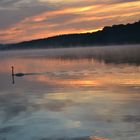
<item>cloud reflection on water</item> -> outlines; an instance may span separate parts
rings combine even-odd
[[[26,59],[22,58],[18,59],[14,59],[11,61],[7,60],[0,62],[6,67],[1,67],[0,70],[2,72],[9,72],[9,68],[11,64],[16,64],[16,72],[21,72],[25,73],[26,79],[33,81],[39,82],[43,82],[51,85],[53,84],[57,85],[74,86],[100,86],[127,85],[138,85],[139,87],[140,79],[140,74],[139,76],[140,67],[127,65],[123,66],[124,65],[118,65],[116,69],[114,65],[106,65],[103,63],[99,63],[98,61],[94,61],[86,59],[79,60],[77,61],[54,59],[38,59],[34,61],[34,57],[33,59],[29,58],[27,62]],[[33,76],[28,76],[31,75]]]
[[[79,140],[117,140],[118,138],[125,140],[138,140],[140,128],[139,125],[139,118],[140,114],[139,110],[140,74],[140,67],[126,64],[120,64],[118,65],[101,63],[92,59],[67,60],[55,59],[47,59],[43,57],[36,59],[33,58],[13,57],[11,58],[1,59],[0,64],[4,67],[0,67],[0,121],[0,133],[1,131],[0,139],[13,140],[19,138],[22,140],[29,140],[33,139],[38,140],[60,140]],[[36,75],[29,75],[21,78],[15,77],[16,83],[12,85],[10,80],[10,66],[15,64],[16,72],[32,73],[36,73]]]

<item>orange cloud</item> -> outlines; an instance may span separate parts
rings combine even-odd
[[[29,17],[26,18],[12,27],[2,30],[0,30],[0,34],[1,38],[0,39],[1,42],[17,42],[21,41],[48,37],[60,34],[77,33],[83,32],[96,31],[99,29],[101,29],[105,26],[109,25],[122,23],[133,22],[139,19],[140,15],[140,1],[133,1],[135,2],[118,3],[109,5],[104,3],[105,4],[98,4],[94,5],[86,6],[63,8],[50,11],[44,12],[35,16]]]
[[[91,137],[90,140],[110,140],[106,138],[93,137]]]

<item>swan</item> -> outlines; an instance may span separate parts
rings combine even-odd
[[[14,76],[21,77],[25,75],[24,73],[18,73],[14,74],[14,66],[10,67],[12,68],[12,76]]]

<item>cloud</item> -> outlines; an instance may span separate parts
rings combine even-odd
[[[50,11],[55,9],[54,5],[52,8],[48,2],[47,5],[42,5],[44,4],[39,3],[35,0],[34,1],[32,0],[26,1],[28,0],[11,0],[7,1],[9,0],[2,1],[4,0],[0,1],[0,18],[1,20],[0,29],[7,28],[12,26],[18,23],[19,22],[20,22],[28,17],[31,17],[39,14],[46,11]]]
[[[21,41],[47,37],[60,34],[70,33],[85,32],[97,30],[103,28],[104,26],[123,23],[133,22],[138,20],[140,16],[140,11],[139,13],[140,5],[140,1],[136,0],[111,0],[107,0],[96,1],[98,0],[88,1],[83,0],[77,1],[71,0],[67,1],[61,0],[18,0],[20,1],[14,0],[2,0],[0,3],[0,17],[1,21],[0,28],[0,37],[1,35],[0,42],[2,43],[13,42],[17,42]]]
[[[140,115],[135,115],[137,116],[133,115],[126,115],[125,117],[124,115],[123,121],[126,122],[133,123],[131,122],[139,123],[140,121]]]

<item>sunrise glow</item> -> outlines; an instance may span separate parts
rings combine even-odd
[[[131,23],[140,20],[140,0],[127,1],[123,1],[111,0],[107,1],[103,0],[99,2],[99,1],[95,0],[87,1],[81,0],[76,2],[72,0],[67,1],[59,0],[38,0],[33,3],[31,0],[27,1],[9,3],[4,2],[0,2],[0,16],[1,20],[0,29],[0,43],[10,43],[23,41],[42,38],[46,38],[52,36],[63,34],[94,32],[100,30],[105,26],[110,26],[116,24],[122,24]],[[18,15],[15,14],[18,13]]]

